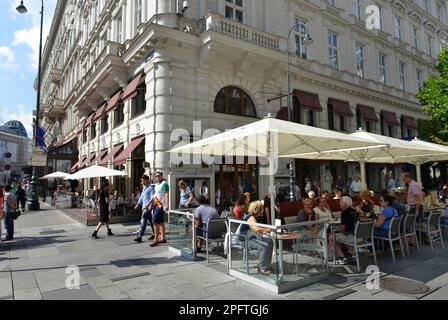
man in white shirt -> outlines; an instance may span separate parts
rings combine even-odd
[[[295,195],[295,201],[297,201],[301,200],[301,193],[300,188],[296,183],[294,187]]]
[[[166,181],[164,180],[162,171],[155,171],[155,175],[157,182],[155,186],[155,204],[153,213],[154,235],[154,242],[150,244],[151,247],[155,247],[159,244],[167,242],[166,238],[164,221],[165,213],[169,208],[169,187]],[[161,240],[158,239],[161,234]]]
[[[354,195],[355,195],[361,192],[362,188],[361,182],[359,176],[355,176],[353,181],[352,182],[351,187],[353,194]]]
[[[387,190],[389,193],[394,192],[394,191],[396,188],[396,183],[394,178],[393,175],[390,175],[387,186]]]

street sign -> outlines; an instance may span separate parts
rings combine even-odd
[[[32,154],[30,165],[32,166],[43,167],[47,166],[47,159],[46,150],[44,150],[38,147],[34,147],[33,150],[34,148],[33,156]]]

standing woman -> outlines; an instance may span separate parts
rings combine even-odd
[[[184,181],[185,180],[180,180],[178,184],[178,185],[180,192],[180,198],[179,207],[180,209],[184,209],[189,208],[190,204],[194,197],[194,196],[191,190],[186,184]]]
[[[96,235],[101,227],[101,226],[105,224],[108,230],[108,236],[112,236],[114,235],[111,230],[109,226],[109,204],[110,198],[108,188],[109,190],[109,185],[106,181],[97,192],[96,199],[97,197],[100,209],[100,221],[92,235],[95,239],[96,239],[100,238]]]

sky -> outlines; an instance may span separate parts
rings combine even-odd
[[[40,14],[41,0],[24,0],[23,3],[29,11],[25,14],[19,14],[15,8],[20,4],[20,0],[0,0],[0,120],[0,125],[10,120],[18,120],[22,122],[26,129],[30,138],[32,137],[32,113],[36,106],[37,93],[33,87],[38,71],[38,60],[40,25]],[[51,24],[57,0],[44,0],[44,12],[43,45],[45,43]]]

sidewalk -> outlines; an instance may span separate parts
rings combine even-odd
[[[419,295],[403,295],[381,289],[369,291],[364,283],[367,275],[352,273],[351,268],[336,268],[328,281],[281,295],[274,294],[227,275],[227,271],[223,259],[213,257],[213,263],[202,262],[192,262],[176,256],[169,252],[167,245],[150,248],[148,241],[137,245],[133,240],[132,232],[137,228],[137,224],[115,224],[111,226],[115,236],[107,237],[105,227],[100,232],[101,239],[95,240],[90,237],[94,227],[87,227],[73,220],[58,210],[52,209],[46,204],[41,203],[42,210],[37,212],[26,211],[16,222],[15,242],[0,242],[0,300],[51,299],[73,300],[78,299],[180,299],[191,300],[214,299],[219,300],[258,299],[373,299],[377,300],[406,299],[448,299],[448,249],[442,250],[438,242],[433,253],[427,245],[419,256],[412,247],[411,257],[404,259],[397,257],[397,263],[393,263],[389,254],[384,254],[379,257],[379,265],[383,278],[394,279],[398,277],[416,280],[425,283],[432,291]],[[66,289],[66,267],[73,264],[80,268],[80,290],[70,290]]]

